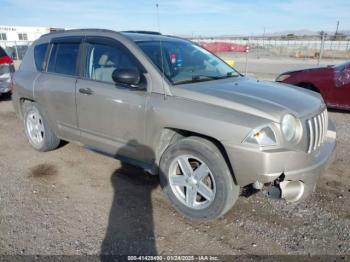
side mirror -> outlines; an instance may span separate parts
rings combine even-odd
[[[112,74],[112,78],[115,83],[126,84],[126,85],[135,86],[139,84],[141,78],[139,70],[135,69],[128,69],[124,68],[126,69],[118,69],[114,70]]]

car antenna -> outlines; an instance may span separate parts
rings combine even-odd
[[[164,77],[165,79],[164,62],[164,58],[162,42],[161,36],[159,39],[159,45],[161,58],[161,62],[162,80],[162,86],[164,94],[164,99],[166,99],[167,93],[166,95],[165,84]],[[160,4],[156,3],[156,9],[157,23],[158,31],[160,34],[160,27],[159,10],[159,5]]]

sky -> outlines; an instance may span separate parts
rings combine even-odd
[[[147,30],[158,31],[157,14],[156,4],[158,3],[159,21],[160,32],[168,34],[202,36],[235,35],[262,35],[265,27],[267,33],[291,30],[335,31],[337,21],[340,20],[339,30],[350,30],[350,0],[233,0],[126,0],[10,0],[0,0],[0,24],[15,26],[36,26],[70,28],[101,28],[117,30]]]

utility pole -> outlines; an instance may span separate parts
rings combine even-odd
[[[333,44],[332,40],[335,41],[338,33],[339,23],[339,21],[337,21],[335,34],[334,35],[333,40],[331,37],[330,41],[331,40],[330,45],[330,49],[332,52],[332,48]]]
[[[335,41],[338,33],[339,24],[339,21],[337,21],[336,29],[334,37],[334,39]]]
[[[262,45],[264,48],[264,43],[266,30],[266,27],[264,27],[263,34],[263,41]]]

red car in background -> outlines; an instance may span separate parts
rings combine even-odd
[[[299,86],[320,93],[328,107],[333,108],[350,110],[350,61],[338,65],[323,67],[313,68],[302,70],[285,72],[277,77],[275,81]]]
[[[199,42],[199,45],[209,51],[214,53],[217,52],[247,52],[248,49],[249,51],[249,47],[246,45],[239,44],[227,42]]]
[[[9,93],[11,90],[11,79],[12,75],[14,72],[14,66],[13,61],[1,47],[0,48],[0,95],[3,94]]]

